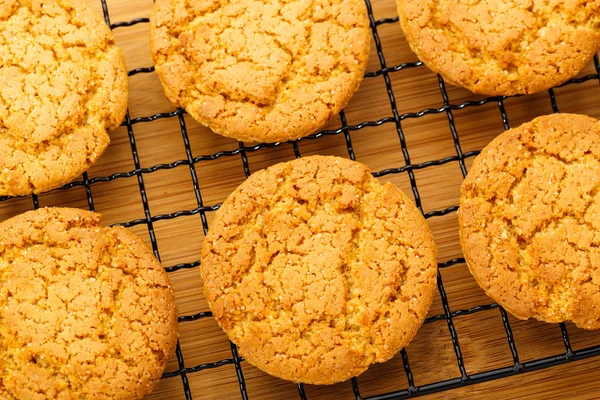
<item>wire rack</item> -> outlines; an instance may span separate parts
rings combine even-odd
[[[190,145],[184,110],[178,109],[172,112],[156,114],[132,119],[128,112],[122,125],[126,128],[135,169],[106,176],[88,177],[86,172],[81,179],[64,186],[62,190],[78,186],[84,188],[89,209],[95,211],[92,187],[95,183],[112,181],[118,179],[136,179],[145,217],[115,224],[127,227],[146,225],[154,255],[161,260],[154,225],[157,221],[174,219],[185,216],[199,215],[203,234],[207,233],[209,228],[207,214],[217,210],[221,204],[205,206],[195,164],[224,157],[240,157],[246,178],[251,174],[247,154],[264,148],[277,147],[284,143],[259,144],[249,147],[240,141],[234,150],[220,151],[210,155],[194,156]],[[365,0],[379,63],[379,70],[365,73],[365,80],[383,76],[392,116],[348,126],[344,110],[339,115],[339,129],[325,130],[291,143],[295,157],[300,158],[299,141],[316,140],[324,136],[343,135],[349,158],[356,160],[352,139],[352,132],[368,127],[391,124],[395,127],[404,163],[401,167],[384,169],[373,173],[376,178],[390,174],[407,174],[416,205],[426,219],[440,217],[456,211],[458,206],[427,212],[423,211],[422,200],[414,171],[451,163],[458,163],[463,177],[468,173],[465,160],[478,155],[480,151],[463,152],[452,111],[481,106],[490,103],[496,105],[501,115],[504,130],[510,129],[508,114],[504,105],[505,97],[492,97],[452,105],[443,78],[438,76],[439,92],[444,105],[440,107],[424,109],[418,112],[400,114],[396,105],[396,98],[389,74],[407,69],[426,68],[421,62],[405,63],[392,66],[387,65],[378,31],[382,25],[398,23],[398,17],[375,20],[370,0]],[[400,399],[438,392],[487,381],[600,355],[600,345],[573,351],[566,324],[560,323],[564,352],[552,356],[521,362],[507,313],[498,303],[485,304],[470,308],[452,311],[449,305],[441,275],[439,271],[437,285],[444,313],[427,317],[425,324],[445,320],[460,375],[453,378],[418,386],[415,381],[407,352],[403,349],[400,354],[408,385],[404,389],[365,397],[361,396],[359,381],[356,377],[348,383],[356,400],[365,399],[373,400]],[[506,366],[471,374],[467,373],[463,354],[454,321],[456,317],[496,309],[500,314],[507,342],[512,358],[512,363]],[[180,166],[188,166],[191,177],[197,208],[162,214],[151,214],[144,179],[145,175],[161,170],[173,169]],[[456,155],[434,160],[413,164],[403,128],[403,120],[419,118],[429,114],[445,114],[451,134]],[[146,168],[141,167],[135,133],[135,125],[151,123],[160,119],[177,119],[187,158]],[[231,357],[214,362],[195,365],[187,365],[179,341],[176,348],[177,369],[164,372],[162,379],[179,379],[185,399],[193,399],[188,376],[203,370],[218,368],[227,365],[234,365],[241,399],[249,398],[243,371],[243,359],[238,353],[235,344],[229,343]],[[111,23],[110,12],[106,0],[100,0],[106,23],[114,30],[150,22],[146,17],[123,22]],[[594,59],[595,73],[568,81],[559,87],[596,80],[600,82],[600,64],[597,54]],[[211,311],[205,310],[195,314],[179,316],[179,323],[193,321],[212,317]],[[197,261],[177,264],[165,268],[169,273],[184,269],[196,269],[201,263]],[[440,270],[465,262],[464,258],[454,258],[438,264]],[[153,66],[129,70],[129,75],[154,73]],[[554,89],[547,91],[553,112],[559,112]],[[308,395],[303,385],[298,383],[297,390],[299,399],[307,399]],[[33,208],[39,208],[38,195],[32,195]],[[0,197],[0,202],[8,201],[10,197]]]

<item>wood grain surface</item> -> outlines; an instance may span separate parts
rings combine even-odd
[[[191,157],[210,156],[222,151],[236,151],[239,143],[212,133],[185,115],[181,121],[177,117],[133,124],[132,130],[142,169],[151,169],[137,174],[127,129],[122,127],[111,133],[112,144],[96,165],[89,170],[89,178],[104,177],[126,172],[132,177],[96,180],[90,186],[95,209],[104,215],[104,223],[111,224],[141,220],[130,228],[150,245],[150,230],[155,234],[161,260],[166,267],[198,261],[204,235],[200,213],[165,220],[160,215],[199,208],[189,165],[183,163],[173,168],[153,170],[153,166],[188,159],[179,123],[184,122],[189,136]],[[344,112],[349,126],[384,119],[382,125],[351,131],[349,136],[357,159],[376,171],[403,167],[408,163],[402,151],[385,79],[389,78],[399,115],[444,106],[437,76],[423,66],[403,69],[366,79]],[[578,399],[600,398],[600,357],[430,395],[426,398],[537,399],[562,398]],[[468,375],[509,366],[513,363],[499,309],[453,318]],[[446,320],[440,320],[424,325],[407,349],[415,384],[420,385],[461,377]],[[404,136],[412,165],[457,156],[447,112],[437,112],[414,118],[404,118],[399,124]],[[195,321],[180,323],[180,340],[185,366],[189,368],[232,358],[228,338],[211,317]],[[453,160],[442,165],[413,170],[423,212],[439,211],[458,204],[462,175],[459,161]],[[220,204],[245,178],[241,153],[197,161],[194,166],[204,206]],[[478,106],[469,106],[452,112],[462,152],[479,150],[504,129],[497,100]],[[565,353],[560,326],[533,321],[520,321],[509,317],[520,361],[524,362]],[[165,96],[156,73],[140,73],[130,77],[129,116],[135,118],[175,111]],[[463,263],[440,270],[451,312],[493,303],[476,284]],[[196,399],[241,398],[234,364],[187,374],[192,396]],[[399,355],[387,363],[375,365],[358,378],[361,397],[366,397],[407,388],[409,384]],[[554,90],[560,111],[600,117],[600,88],[598,78]],[[198,268],[189,268],[170,273],[181,315],[191,315],[208,310]],[[246,362],[241,362],[249,399],[298,399],[297,385],[267,376]],[[152,66],[148,46],[148,23],[140,23],[113,30],[130,69]],[[459,243],[456,211],[428,219],[439,249],[439,263],[462,257]],[[506,99],[503,103],[511,126],[516,126],[537,116],[553,112],[549,94],[545,93]],[[397,22],[377,25],[387,68],[418,60],[407,45]],[[112,23],[149,17],[153,0],[106,0]],[[344,133],[298,142],[300,155],[329,154],[349,157]],[[293,145],[286,143],[276,147],[244,152],[251,172],[294,158]],[[39,205],[88,208],[84,186],[77,185],[65,190],[56,190],[39,196]],[[308,399],[354,399],[350,381],[332,386],[305,386]],[[161,379],[149,399],[185,399],[182,378],[177,377]],[[600,335],[566,324],[574,350],[600,345]],[[32,197],[10,199],[0,202],[0,221],[33,208]],[[394,0],[371,0],[375,20],[397,16]],[[456,105],[485,98],[448,84],[449,103]],[[414,197],[408,172],[383,175],[379,180],[392,182]],[[373,41],[368,71],[382,70]],[[444,314],[441,298],[437,294],[429,316]],[[140,183],[145,186],[148,209],[144,208],[140,192]],[[172,356],[166,371],[178,369],[177,360]],[[85,0],[101,13],[100,0]],[[341,128],[340,119],[329,122],[328,129]],[[596,74],[594,66],[590,65],[581,75]],[[155,218],[151,227],[145,222],[147,213]],[[210,211],[205,214],[209,225],[215,213]],[[466,158],[466,168],[474,160]]]

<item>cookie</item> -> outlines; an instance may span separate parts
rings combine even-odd
[[[175,349],[177,336],[177,309],[166,273],[145,244],[127,229],[120,227],[102,227],[100,214],[69,208],[49,208],[28,212],[0,223],[0,398],[5,400],[22,399],[139,399],[150,392],[162,373],[170,353]]]
[[[515,1],[493,0],[397,0],[400,23],[410,47],[427,66],[450,83],[464,87],[476,93],[495,96],[533,93],[548,89],[576,76],[591,60],[600,47],[600,0],[581,0]]]
[[[557,114],[539,118],[502,134],[489,144],[476,159],[462,186],[459,218],[461,243],[467,263],[475,279],[490,297],[520,319],[534,318],[548,322],[572,321],[583,329],[600,329],[600,122],[587,116],[568,114]]]
[[[150,45],[157,72],[169,100],[178,107],[182,107],[196,120],[221,135],[249,142],[275,142],[296,139],[315,132],[321,128],[346,105],[359,86],[366,68],[370,44],[370,28],[364,0],[299,0],[285,1],[234,0],[223,3],[213,0],[202,2],[171,0],[156,0],[150,22]]]
[[[432,234],[423,217],[408,198],[392,183],[380,184],[363,164],[337,157],[313,156],[275,165],[252,175],[226,200],[218,211],[203,245],[201,269],[206,297],[214,316],[247,361],[271,375],[296,382],[330,384],[348,379],[365,371],[370,364],[390,359],[413,338],[428,312],[436,285],[436,250]]]
[[[112,34],[101,16],[80,1],[57,0],[43,1],[5,0],[0,5],[0,196],[39,193],[59,187],[78,177],[97,161],[110,142],[107,131],[117,127],[125,115],[127,104],[127,71],[120,49],[116,47]]]

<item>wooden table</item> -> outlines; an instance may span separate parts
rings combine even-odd
[[[210,224],[215,212],[201,212],[187,157],[210,156],[226,150],[234,154],[195,161],[194,167],[203,206],[216,206],[245,179],[244,156],[250,172],[294,158],[293,144],[241,150],[237,142],[218,136],[186,116],[156,119],[153,123],[134,119],[176,110],[166,99],[156,73],[140,73],[130,76],[130,116],[135,122],[129,131],[123,126],[111,134],[112,145],[89,172],[91,193],[95,210],[103,214],[105,224],[126,223],[151,245],[150,232],[155,233],[157,249],[166,268],[182,263],[189,267],[197,265],[203,238],[202,215]],[[444,215],[428,218],[438,246],[440,263],[462,257],[458,242],[456,207],[462,178],[456,145],[465,153],[479,150],[504,129],[497,99],[481,105],[451,111],[458,137],[455,143],[446,110],[433,111],[419,118],[403,117],[400,123],[412,165],[449,158],[446,163],[413,170],[424,213],[445,210]],[[381,121],[380,125],[299,142],[297,149],[303,156],[322,153],[349,157],[346,140],[351,139],[355,157],[376,171],[406,166],[386,85],[388,77],[399,115],[444,107],[438,77],[423,66],[382,73],[374,42],[367,71],[380,73],[366,79],[344,112],[349,127],[368,121]],[[600,358],[593,358],[560,366],[431,395],[428,398],[579,398],[600,398]],[[499,308],[452,318],[464,360],[465,373],[472,374],[514,365]],[[424,325],[406,351],[416,386],[461,377],[446,318]],[[181,348],[186,368],[233,358],[227,337],[211,317],[180,323]],[[565,353],[560,326],[509,318],[521,363]],[[234,363],[185,374],[194,399],[239,398],[240,392]],[[451,312],[493,303],[476,284],[463,262],[440,270]],[[362,397],[405,389],[409,386],[400,355],[387,363],[375,365],[357,379]],[[198,268],[182,268],[170,273],[181,317],[208,311]],[[555,90],[559,110],[600,117],[600,89],[597,78]],[[270,377],[243,361],[241,365],[249,399],[298,399],[297,385]],[[144,22],[113,30],[130,69],[152,66],[148,45],[148,24]],[[388,69],[418,60],[410,50],[397,22],[376,25]],[[553,111],[548,92],[502,101],[512,127],[536,117]],[[111,23],[149,17],[152,0],[107,0]],[[88,208],[85,185],[78,184],[66,190],[57,190],[38,196],[39,205]],[[354,399],[350,381],[332,386],[305,386],[307,399]],[[185,399],[180,376],[162,379],[149,399]],[[600,335],[567,325],[573,350],[600,345]],[[9,199],[0,203],[0,221],[32,208],[32,197]],[[372,0],[375,20],[397,16],[394,0]],[[450,105],[485,99],[463,89],[447,85]],[[409,172],[382,175],[381,181],[390,181],[412,195]],[[430,316],[445,315],[439,294],[431,307]],[[185,123],[190,145],[185,147],[180,124]],[[166,371],[178,370],[178,361],[172,356]],[[336,131],[342,124],[337,118],[326,127]],[[133,137],[140,161],[134,159],[130,142]],[[86,0],[101,12],[101,0]],[[182,159],[181,165],[155,168],[158,164],[169,164]],[[581,75],[597,74],[592,64]],[[143,203],[139,185],[144,185],[147,202]],[[176,211],[190,211],[183,216],[171,218]],[[468,169],[474,157],[467,157],[464,162]],[[123,172],[119,177],[95,179]]]

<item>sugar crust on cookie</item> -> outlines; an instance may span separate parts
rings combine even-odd
[[[371,363],[387,361],[410,341],[423,322],[433,298],[437,273],[436,250],[432,234],[423,217],[409,199],[391,183],[380,184],[363,164],[336,157],[312,156],[274,166],[254,174],[227,199],[219,210],[203,245],[201,270],[206,295],[214,316],[247,361],[272,375],[297,382],[327,384],[345,380],[364,372]]]
[[[572,114],[557,114],[537,118],[530,122],[501,134],[485,148],[474,162],[462,186],[461,205],[459,211],[460,239],[467,263],[474,277],[487,294],[520,319],[534,318],[548,322],[572,321],[583,329],[600,329],[600,215],[600,122],[590,117]]]
[[[150,23],[151,52],[166,95],[176,106],[184,108],[196,120],[219,134],[240,140],[254,142],[274,142],[295,139],[314,133],[339,113],[359,87],[367,65],[371,36],[366,7],[363,0],[301,0],[264,2],[259,0],[211,1],[204,2],[168,0],[156,0]]]

